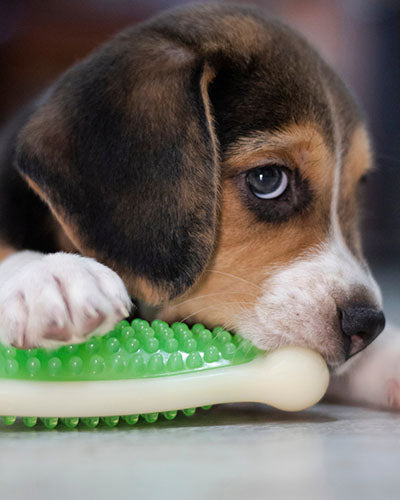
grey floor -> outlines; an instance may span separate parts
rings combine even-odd
[[[355,408],[321,405],[299,414],[285,414],[259,406],[238,406],[228,405],[190,417],[179,417],[173,423],[143,424],[130,428],[61,431],[29,430],[20,427],[0,428],[0,495],[2,499],[137,499],[190,500],[205,499],[365,499],[398,499],[400,495],[400,415]]]
[[[322,404],[302,413],[286,414],[258,405],[228,405],[217,407],[208,412],[202,411],[191,417],[180,416],[173,422],[160,421],[156,424],[139,424],[134,427],[62,430],[51,431],[41,428],[34,430],[26,429],[18,424],[12,427],[0,426],[0,500],[39,499],[160,499],[164,500],[233,499],[400,499],[400,414]],[[399,295],[397,270],[386,270],[378,275],[382,284],[390,319],[400,321]]]

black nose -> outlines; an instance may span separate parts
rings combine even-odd
[[[368,306],[354,306],[341,309],[339,309],[339,316],[344,339],[346,354],[346,360],[369,345],[383,330],[385,326],[385,317],[382,311]]]

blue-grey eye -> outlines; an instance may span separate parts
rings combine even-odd
[[[248,171],[246,175],[246,180],[250,190],[257,197],[261,199],[273,199],[277,198],[284,193],[288,185],[288,177],[285,171],[279,165],[269,165],[262,167],[258,167]]]

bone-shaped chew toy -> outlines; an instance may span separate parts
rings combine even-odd
[[[174,418],[179,407],[185,415],[192,415],[197,407],[209,408],[213,404],[235,402],[261,402],[286,411],[297,411],[311,406],[320,400],[327,388],[329,376],[326,364],[319,354],[303,347],[284,347],[272,352],[260,351],[248,341],[217,326],[212,332],[199,323],[190,328],[185,323],[174,323],[171,327],[163,321],[155,320],[150,325],[146,320],[134,319],[131,324],[124,320],[105,336],[92,338],[81,344],[64,346],[56,350],[34,349],[22,350],[0,345],[0,410],[4,423],[11,425],[18,415],[28,427],[34,426],[39,418],[47,428],[53,428],[61,421],[68,427],[76,427],[80,421],[90,427],[96,427],[101,420],[110,427],[116,425],[120,418],[130,425],[136,423],[141,415],[148,422],[155,422],[161,412],[167,420]]]

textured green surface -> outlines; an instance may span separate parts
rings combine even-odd
[[[145,378],[179,374],[245,363],[255,358],[260,351],[248,341],[217,326],[212,332],[199,323],[190,328],[185,323],[175,323],[170,325],[157,319],[150,324],[146,320],[134,319],[131,324],[125,320],[117,324],[113,330],[102,337],[92,337],[86,343],[64,346],[56,350],[49,351],[42,348],[23,350],[0,345],[0,378],[51,381],[79,381]]]
[[[148,423],[156,423],[161,415],[167,420],[174,420],[180,412],[187,417],[193,416],[198,408],[189,408],[187,409],[163,412],[118,416],[96,417],[71,417],[65,418],[49,417],[45,418],[29,417],[22,417],[21,420],[24,425],[30,428],[41,424],[48,429],[53,429],[57,427],[61,424],[70,429],[81,427],[94,428],[100,425],[108,427],[114,427],[121,423],[125,423],[131,426],[136,424],[142,420]],[[2,419],[5,425],[10,426],[17,422],[16,416],[3,416]],[[204,406],[200,408],[204,410],[209,410],[212,406]]]
[[[146,320],[134,319],[131,324],[125,320],[117,324],[112,331],[101,337],[93,337],[81,344],[64,346],[56,350],[35,349],[23,350],[0,345],[0,379],[11,379],[45,381],[78,381],[119,380],[137,378],[149,378],[195,372],[246,363],[255,358],[261,351],[252,345],[250,341],[228,332],[219,326],[210,331],[199,323],[190,328],[185,323],[175,323],[170,325],[157,319],[150,324]],[[166,420],[172,420],[178,415],[178,410],[159,413],[149,413],[141,415],[109,416],[59,418],[55,417],[39,418],[33,416],[21,418],[25,426],[33,427],[40,423],[50,430],[61,424],[68,428],[74,428],[79,425],[94,428],[100,425],[115,427],[120,421],[132,426],[141,419],[149,423],[155,423],[161,414]],[[2,416],[4,425],[13,425],[16,421],[16,416]],[[193,415],[197,408],[187,408],[180,411],[187,416]]]

